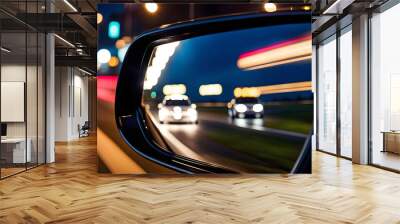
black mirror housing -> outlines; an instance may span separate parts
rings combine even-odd
[[[166,25],[160,28],[152,30],[141,35],[136,38],[127,51],[118,79],[115,103],[115,117],[118,129],[123,138],[126,142],[135,152],[148,159],[156,163],[181,173],[235,173],[227,169],[180,156],[162,149],[158,145],[153,142],[148,130],[145,120],[144,112],[142,106],[143,85],[147,66],[154,48],[158,45],[204,35],[251,28],[261,27],[285,24],[308,23],[311,25],[311,16],[310,12],[295,12],[291,13],[263,13],[234,15],[179,23],[171,25]],[[306,160],[308,155],[311,159],[311,148],[309,138],[303,149],[301,156],[296,163],[296,167],[293,168],[292,173],[304,173],[311,169],[311,161]]]

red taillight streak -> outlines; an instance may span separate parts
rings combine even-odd
[[[114,75],[112,76],[97,76],[97,98],[99,99],[113,104],[115,101],[115,92],[117,84],[118,78],[118,76]]]
[[[299,37],[298,37],[281,42],[275,44],[262,48],[244,53],[239,56],[239,59],[245,58],[247,57],[261,53],[275,49],[283,47],[300,42],[311,39],[311,35],[307,34],[307,35]]]

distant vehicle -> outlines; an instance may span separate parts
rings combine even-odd
[[[189,98],[185,95],[168,95],[170,96],[165,96],[162,103],[158,104],[158,110],[159,108],[158,115],[160,124],[167,123],[193,123],[198,124],[198,114],[196,109],[196,105],[191,103]]]
[[[264,115],[264,110],[263,105],[262,105],[257,97],[242,97],[238,98],[235,98],[231,100],[228,104],[228,112],[229,116],[233,119],[238,118],[262,118]]]

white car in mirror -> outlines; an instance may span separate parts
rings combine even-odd
[[[185,95],[167,95],[163,100],[158,106],[158,115],[160,124],[167,123],[193,123],[198,124],[198,113],[196,109],[196,105],[191,103],[189,97]]]

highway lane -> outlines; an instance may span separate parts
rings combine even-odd
[[[251,129],[268,133],[275,136],[280,136],[285,138],[294,139],[303,139],[307,138],[307,135],[300,133],[271,128],[265,126],[264,123],[264,119],[261,118],[249,119],[238,118],[234,119],[229,118],[227,114],[225,117],[225,115],[217,113],[207,112],[200,112],[199,115],[199,120],[205,121],[220,122],[231,125],[233,125],[244,128]]]
[[[237,172],[248,173],[259,173],[268,172],[272,170],[279,172],[280,170],[270,166],[271,165],[255,157],[250,156],[245,153],[237,151],[217,142],[214,141],[207,136],[207,124],[204,122],[198,125],[190,124],[173,124],[161,125],[165,128],[179,141],[186,146],[184,152],[180,147],[172,146],[170,145],[175,153],[205,162],[228,168]]]
[[[263,127],[263,119],[237,119],[233,121],[225,115],[199,111],[199,124],[157,124],[167,141],[171,142],[170,146],[175,153],[195,159],[225,167],[238,172],[247,173],[267,173],[288,172],[289,169],[287,164],[293,163],[301,149],[306,137],[305,135]],[[280,141],[293,142],[292,149],[284,149],[289,151],[294,154],[289,158],[269,158],[265,155],[253,153],[248,153],[245,148],[239,148],[223,141],[220,140],[236,133],[236,132],[243,133],[243,136],[259,137],[258,139],[276,138]],[[268,152],[268,145],[264,145],[266,154]],[[241,142],[245,142],[249,139],[245,137]],[[157,118],[157,114],[153,112],[154,117]],[[279,163],[284,160],[285,165]],[[226,137],[222,134],[226,132]],[[248,142],[251,144],[255,142]]]

